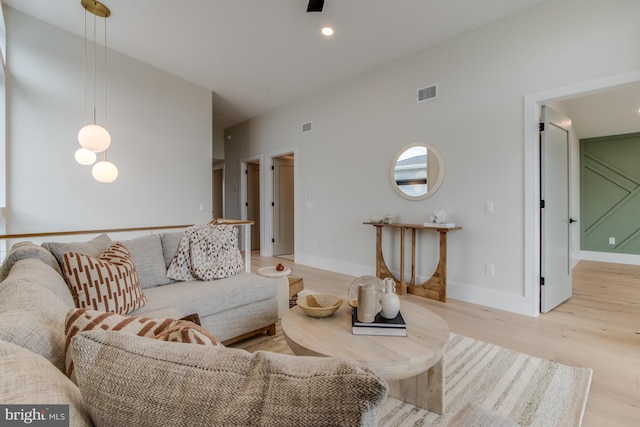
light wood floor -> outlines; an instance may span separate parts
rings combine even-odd
[[[533,318],[450,299],[446,304],[410,295],[403,297],[428,308],[443,318],[449,325],[451,331],[528,354],[569,365],[593,368],[593,378],[583,423],[584,427],[617,426],[640,426],[640,266],[635,266],[582,261],[573,270],[574,294],[572,298],[549,313]],[[333,294],[346,294],[354,277],[297,264],[288,259],[263,257],[253,254],[252,269],[281,263],[292,269],[291,276],[303,277],[305,288]]]

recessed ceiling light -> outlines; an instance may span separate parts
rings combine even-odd
[[[333,35],[334,31],[333,28],[329,27],[323,27],[321,31],[323,35],[328,36],[329,36]]]

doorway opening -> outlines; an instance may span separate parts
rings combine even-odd
[[[255,222],[251,228],[251,240],[250,244],[251,250],[256,250],[258,251],[262,249],[263,221],[262,198],[263,189],[262,178],[262,156],[258,156],[240,160],[240,205],[241,219]]]
[[[260,250],[261,243],[260,234],[261,227],[260,208],[261,204],[260,189],[260,160],[255,160],[248,163],[246,171],[247,179],[247,198],[245,204],[247,211],[247,220],[254,222],[253,229],[251,235],[251,250]]]
[[[272,201],[271,205],[272,211],[272,228],[273,232],[272,245],[273,256],[282,257],[291,260],[295,260],[295,206],[294,199],[295,169],[295,157],[294,153],[286,153],[272,158]]]
[[[225,212],[224,173],[224,162],[214,160],[212,175],[212,213],[212,218],[225,218]]]
[[[525,96],[525,165],[525,197],[524,224],[525,280],[523,304],[521,312],[536,316],[540,314],[540,302],[541,286],[540,281],[541,247],[540,209],[539,204],[541,199],[540,176],[540,171],[538,166],[540,162],[540,154],[538,150],[539,137],[540,110],[542,105],[563,101],[640,82],[640,70],[559,88],[531,94]],[[579,195],[579,179],[572,182],[572,190]],[[578,173],[572,169],[571,174]]]

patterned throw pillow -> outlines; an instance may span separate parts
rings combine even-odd
[[[75,381],[73,361],[68,350],[73,337],[82,332],[90,330],[104,330],[119,331],[144,337],[159,339],[159,340],[206,345],[223,346],[214,336],[203,328],[190,321],[181,319],[160,319],[137,316],[127,316],[82,308],[68,311],[65,324],[65,371],[68,377]]]
[[[146,302],[131,255],[127,249],[121,243],[114,243],[101,255],[97,258],[75,252],[65,253],[63,257],[63,273],[73,295],[76,307],[81,308],[91,308],[97,310],[126,314],[143,306]]]

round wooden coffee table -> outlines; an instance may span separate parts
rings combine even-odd
[[[332,317],[320,318],[312,318],[304,314],[298,306],[293,308],[282,318],[282,329],[288,344],[296,355],[343,357],[355,360],[370,368],[389,383],[389,395],[412,404],[442,415],[445,409],[444,388],[444,367],[443,354],[449,338],[449,327],[443,319],[427,309],[401,298],[401,312],[407,324],[407,337],[353,335],[351,328],[351,307],[345,302]]]

